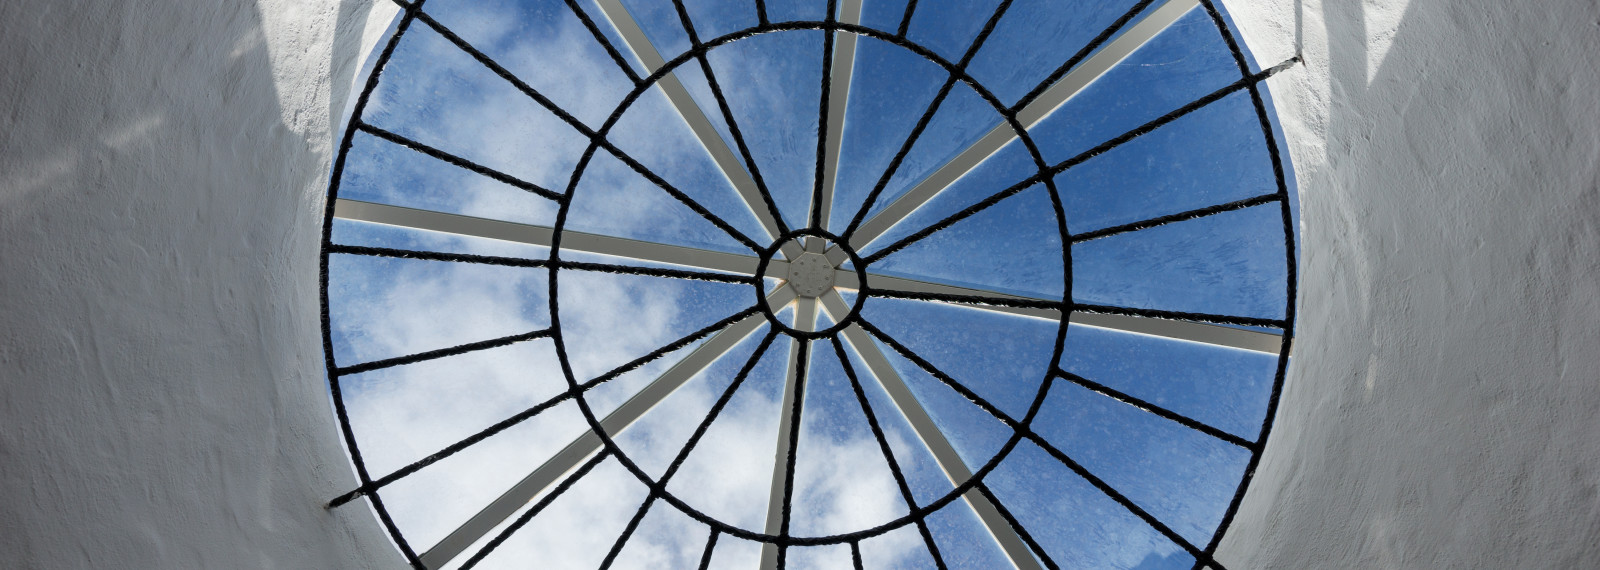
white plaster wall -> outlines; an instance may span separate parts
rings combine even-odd
[[[1600,568],[1600,189],[1600,4],[1592,0],[1228,0],[1227,5],[1260,60],[1270,66],[1302,49],[1308,63],[1271,79],[1301,186],[1303,235],[1299,337],[1276,428],[1257,476],[1218,557],[1231,568]]]
[[[371,44],[385,17],[368,18],[371,1],[249,0],[37,0],[0,2],[0,562],[6,568],[349,568],[402,566],[371,514],[359,505],[329,512],[322,503],[356,485],[342,451],[322,380],[316,294],[318,227],[331,147],[330,118],[342,106],[364,42]]]

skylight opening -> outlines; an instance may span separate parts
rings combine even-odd
[[[541,565],[582,568],[1209,567],[1268,436],[1294,330],[1294,201],[1263,81],[1290,64],[1257,68],[1213,0],[862,2],[416,0],[405,4],[354,106],[330,185],[323,245],[324,341],[333,400],[360,485],[329,504],[368,503],[410,563],[423,569]]]

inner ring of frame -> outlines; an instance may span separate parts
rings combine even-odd
[[[640,83],[624,98],[592,140],[569,182],[567,199],[561,202],[555,225],[555,244],[551,250],[552,259],[558,259],[560,239],[572,201],[571,196],[601,141],[637,99],[668,73],[714,48],[764,33],[816,30],[826,33],[842,32],[876,40],[908,50],[934,63],[974,91],[1002,116],[1031,155],[1037,169],[1038,183],[1044,184],[1056,209],[1054,215],[1061,235],[1064,291],[1072,291],[1069,234],[1061,210],[1061,201],[1047,164],[1025,128],[1016,120],[1015,115],[986,88],[962,69],[926,47],[886,32],[859,25],[812,21],[794,21],[757,26],[709,40],[673,58]],[[591,429],[601,440],[607,452],[651,490],[652,495],[670,504],[688,516],[722,533],[753,541],[796,546],[840,544],[880,535],[923,520],[930,514],[951,504],[973,489],[1019,444],[1026,434],[1011,427],[1011,436],[989,460],[973,470],[970,478],[958,484],[943,496],[913,509],[903,516],[871,528],[825,536],[805,537],[766,534],[731,525],[701,511],[674,495],[634,462],[604,428],[582,390],[577,390],[575,400]],[[552,328],[558,358],[570,387],[577,389],[579,382],[573,374],[561,331],[558,299],[560,263],[551,263],[549,269],[549,279]],[[1043,380],[1025,417],[1018,420],[1025,427],[1039,411],[1053,376],[1049,364],[1041,374]],[[1071,310],[1070,303],[1063,311],[1050,363],[1058,361],[1062,352]],[[858,307],[871,292],[864,283],[857,297]],[[860,318],[860,311],[853,311],[852,320]],[[857,271],[864,271],[862,264],[856,263]]]
[[[771,261],[778,255],[784,244],[801,241],[807,238],[817,238],[836,246],[847,255],[857,277],[861,293],[868,290],[866,264],[851,247],[837,236],[822,230],[808,228],[790,232],[780,237],[762,253],[756,272],[757,279],[755,283],[756,303],[771,325],[791,337],[808,340],[829,338],[858,321],[868,294],[858,293],[848,315],[841,318],[831,327],[818,331],[801,330],[784,322],[777,316],[776,311],[766,299],[767,293],[764,282]],[[829,286],[829,292],[836,291],[835,287]],[[789,260],[792,264],[797,260]]]

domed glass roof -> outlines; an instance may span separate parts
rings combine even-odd
[[[1291,343],[1295,291],[1294,196],[1263,80],[1288,66],[1258,68],[1213,0],[565,0],[418,0],[406,4],[370,62],[332,173],[323,245],[324,341],[332,398],[361,485],[330,504],[367,503],[417,567],[684,568],[1196,568],[1209,565],[1265,444]]]

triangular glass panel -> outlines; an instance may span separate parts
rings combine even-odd
[[[618,149],[712,213],[760,244],[767,245],[769,237],[753,213],[751,206],[765,208],[764,204],[747,204],[702,142],[659,87],[653,87],[642,93],[617,122],[607,137]],[[676,69],[673,74],[693,94],[705,81],[698,64],[687,64]],[[725,131],[721,115],[711,98],[697,104],[703,114],[719,132]],[[655,192],[671,199],[663,190],[656,188]],[[731,142],[726,144],[737,155]],[[597,151],[597,160],[604,152]],[[699,215],[689,211],[687,215]]]
[[[829,228],[836,232],[843,232],[893,159],[948,76],[948,72],[911,51],[877,39],[861,38],[858,43],[836,177],[834,201]],[[868,2],[868,9],[876,3]]]
[[[736,122],[741,125],[744,138],[770,192],[791,229],[809,226],[809,208],[813,194],[817,153],[818,112],[823,64],[823,33],[818,31],[791,31],[760,35],[721,47],[707,54],[711,65],[721,84]]]
[[[853,387],[840,364],[831,341],[813,342],[810,368],[807,377],[801,429],[797,450],[790,533],[797,536],[822,536],[856,531],[884,524],[907,514],[908,510],[894,476],[860,406]]]

